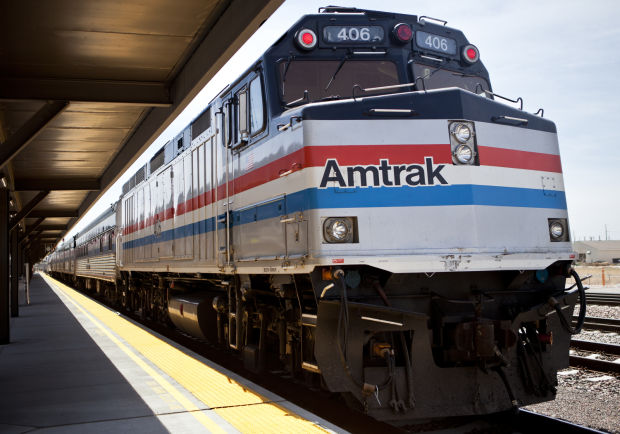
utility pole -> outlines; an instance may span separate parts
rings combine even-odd
[[[605,240],[609,240],[608,235],[607,225],[605,223]]]

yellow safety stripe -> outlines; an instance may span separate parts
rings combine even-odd
[[[291,433],[328,432],[327,430],[309,421],[273,402],[227,376],[197,360],[118,315],[113,311],[93,301],[69,287],[44,274],[44,278],[89,312],[155,365],[237,429],[242,432],[278,433],[284,432]],[[178,394],[171,393],[186,409],[196,416],[202,414],[189,402],[183,402],[176,396],[183,397]],[[213,426],[206,425],[210,430],[214,430]],[[149,372],[163,387],[162,383]],[[207,418],[211,425],[215,422]],[[116,345],[122,344],[116,339]],[[199,419],[203,425],[207,422]],[[132,351],[124,349],[126,353]]]

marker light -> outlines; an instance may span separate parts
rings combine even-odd
[[[314,31],[307,29],[302,29],[296,33],[296,41],[299,47],[305,50],[310,50],[316,47],[317,41],[317,37]]]
[[[463,48],[462,53],[462,59],[471,64],[476,63],[479,59],[479,52],[477,48],[473,45],[468,45]]]
[[[394,37],[401,43],[406,43],[412,39],[413,33],[409,25],[403,23],[399,23],[394,27],[393,32]]]

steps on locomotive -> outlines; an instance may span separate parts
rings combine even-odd
[[[120,432],[147,433],[252,432],[344,432],[338,428],[276,395],[149,331],[61,283],[45,275],[36,275],[31,282],[30,305],[23,305],[18,318],[13,318],[11,344],[0,348],[0,370],[3,374],[3,393],[0,398],[0,432],[22,432],[33,429],[59,429],[63,432]]]

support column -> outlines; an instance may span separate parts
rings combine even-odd
[[[11,243],[11,317],[19,317],[19,242],[19,237],[18,228],[14,228],[10,233]]]
[[[25,264],[26,259],[25,250],[23,247],[23,245],[20,240],[21,240],[22,235],[19,230],[18,235],[18,253],[19,257],[18,268],[18,277],[22,277],[22,275],[25,279],[25,274],[24,270]]]
[[[10,301],[9,282],[9,235],[8,231],[9,217],[9,208],[8,189],[0,187],[0,344],[8,344],[10,340],[9,325],[10,327],[9,308]]]

